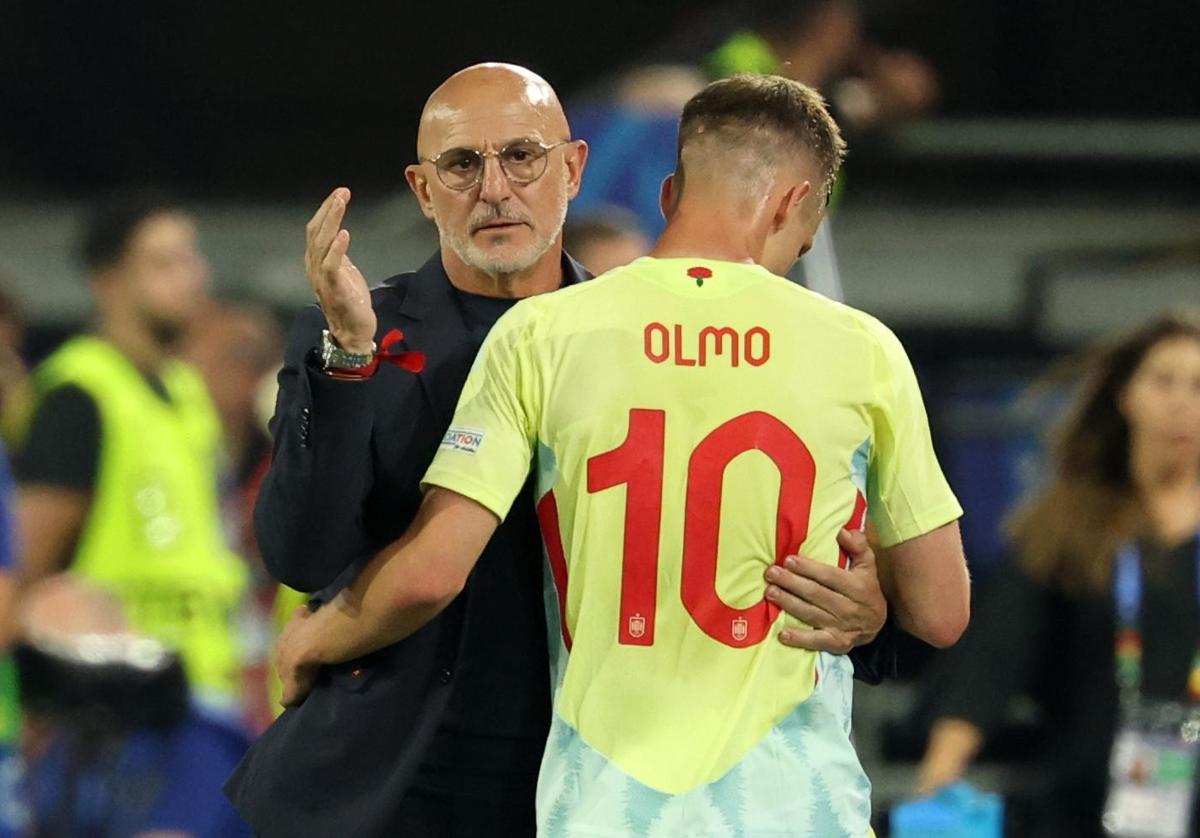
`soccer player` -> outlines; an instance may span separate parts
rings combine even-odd
[[[668,226],[651,255],[592,282],[519,303],[497,323],[482,347],[441,447],[424,480],[429,492],[411,529],[330,606],[295,619],[279,642],[279,662],[292,699],[302,695],[319,664],[351,659],[417,630],[461,589],[477,555],[508,510],[534,458],[548,566],[547,617],[552,628],[554,716],[537,792],[539,833],[550,836],[863,836],[869,834],[869,785],[850,743],[850,666],[827,653],[793,654],[775,640],[789,621],[762,591],[763,557],[797,553],[839,563],[838,531],[860,528],[868,510],[890,555],[884,584],[901,625],[937,647],[954,643],[968,620],[968,581],[956,522],[962,513],[933,455],[925,413],[912,369],[898,340],[876,320],[779,278],[812,243],[845,146],[817,93],[784,78],[740,76],[713,83],[689,102],[681,118],[678,167],[661,195]]]

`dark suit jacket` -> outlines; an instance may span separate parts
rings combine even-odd
[[[427,368],[417,376],[385,364],[368,382],[338,381],[322,374],[310,360],[326,321],[315,305],[301,313],[290,337],[272,431],[275,440],[274,459],[256,502],[255,527],[262,555],[272,575],[296,589],[332,594],[352,578],[360,564],[404,532],[421,502],[419,483],[450,421],[476,352],[437,254],[416,272],[393,277],[371,292],[381,335],[398,326],[405,334],[404,348],[427,353]],[[238,810],[265,838],[302,838],[337,835],[392,836],[399,807],[443,717],[460,653],[460,642],[473,588],[468,589],[441,615],[409,638],[362,661],[328,669],[301,707],[288,709],[252,748],[225,788]],[[531,499],[516,503],[480,560],[487,563],[490,555],[541,555]],[[888,657],[876,645],[853,653],[857,675],[867,678]],[[579,264],[564,256],[564,278],[568,284],[588,277]],[[544,696],[549,723],[548,674]]]
[[[273,424],[274,460],[257,499],[254,528],[269,571],[288,586],[328,596],[352,579],[360,564],[404,532],[421,502],[419,483],[449,423],[476,351],[438,254],[416,272],[395,276],[371,292],[379,323],[377,342],[393,327],[405,332],[401,348],[426,352],[426,368],[416,375],[386,364],[367,382],[333,380],[319,371],[311,356],[326,322],[316,306],[302,311],[290,335]],[[472,590],[468,589],[439,617],[410,637],[359,662],[329,669],[303,705],[287,710],[256,743],[225,788],[241,814],[266,838],[344,835],[392,836],[397,810],[444,714],[460,651],[460,641]],[[541,556],[531,502],[519,503],[483,553]],[[564,282],[578,282],[588,275],[572,260],[564,256]],[[546,717],[550,713],[546,676]]]

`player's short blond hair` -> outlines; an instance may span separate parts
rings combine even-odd
[[[765,166],[774,166],[780,159],[805,155],[817,166],[822,181],[816,184],[823,203],[830,191],[846,152],[846,144],[821,95],[809,86],[783,77],[771,75],[738,74],[712,83],[690,99],[684,108],[679,127],[677,178],[684,176],[685,151],[698,143],[716,142],[725,148],[743,151],[743,156],[760,161]]]

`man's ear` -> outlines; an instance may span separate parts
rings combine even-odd
[[[568,199],[574,199],[579,193],[581,187],[583,174],[589,152],[588,144],[582,140],[576,140],[571,143],[572,149],[567,152],[565,160],[568,174]]]
[[[811,184],[808,180],[791,186],[780,197],[772,222],[772,232],[780,230],[787,226],[794,214],[802,211],[804,201],[811,193]]]
[[[660,195],[659,200],[661,212],[665,220],[669,218],[673,210],[678,197],[676,176],[674,172],[665,178],[660,187]]]
[[[405,168],[405,176],[410,189],[416,197],[423,213],[429,220],[434,220],[435,218],[429,187],[429,178],[419,164],[411,164]]]

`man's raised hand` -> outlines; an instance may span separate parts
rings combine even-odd
[[[342,225],[351,195],[349,188],[337,187],[325,200],[306,226],[305,266],[307,275],[324,313],[331,333],[339,346],[349,352],[365,354],[370,353],[377,327],[377,321],[366,280],[349,258],[350,233]]]

